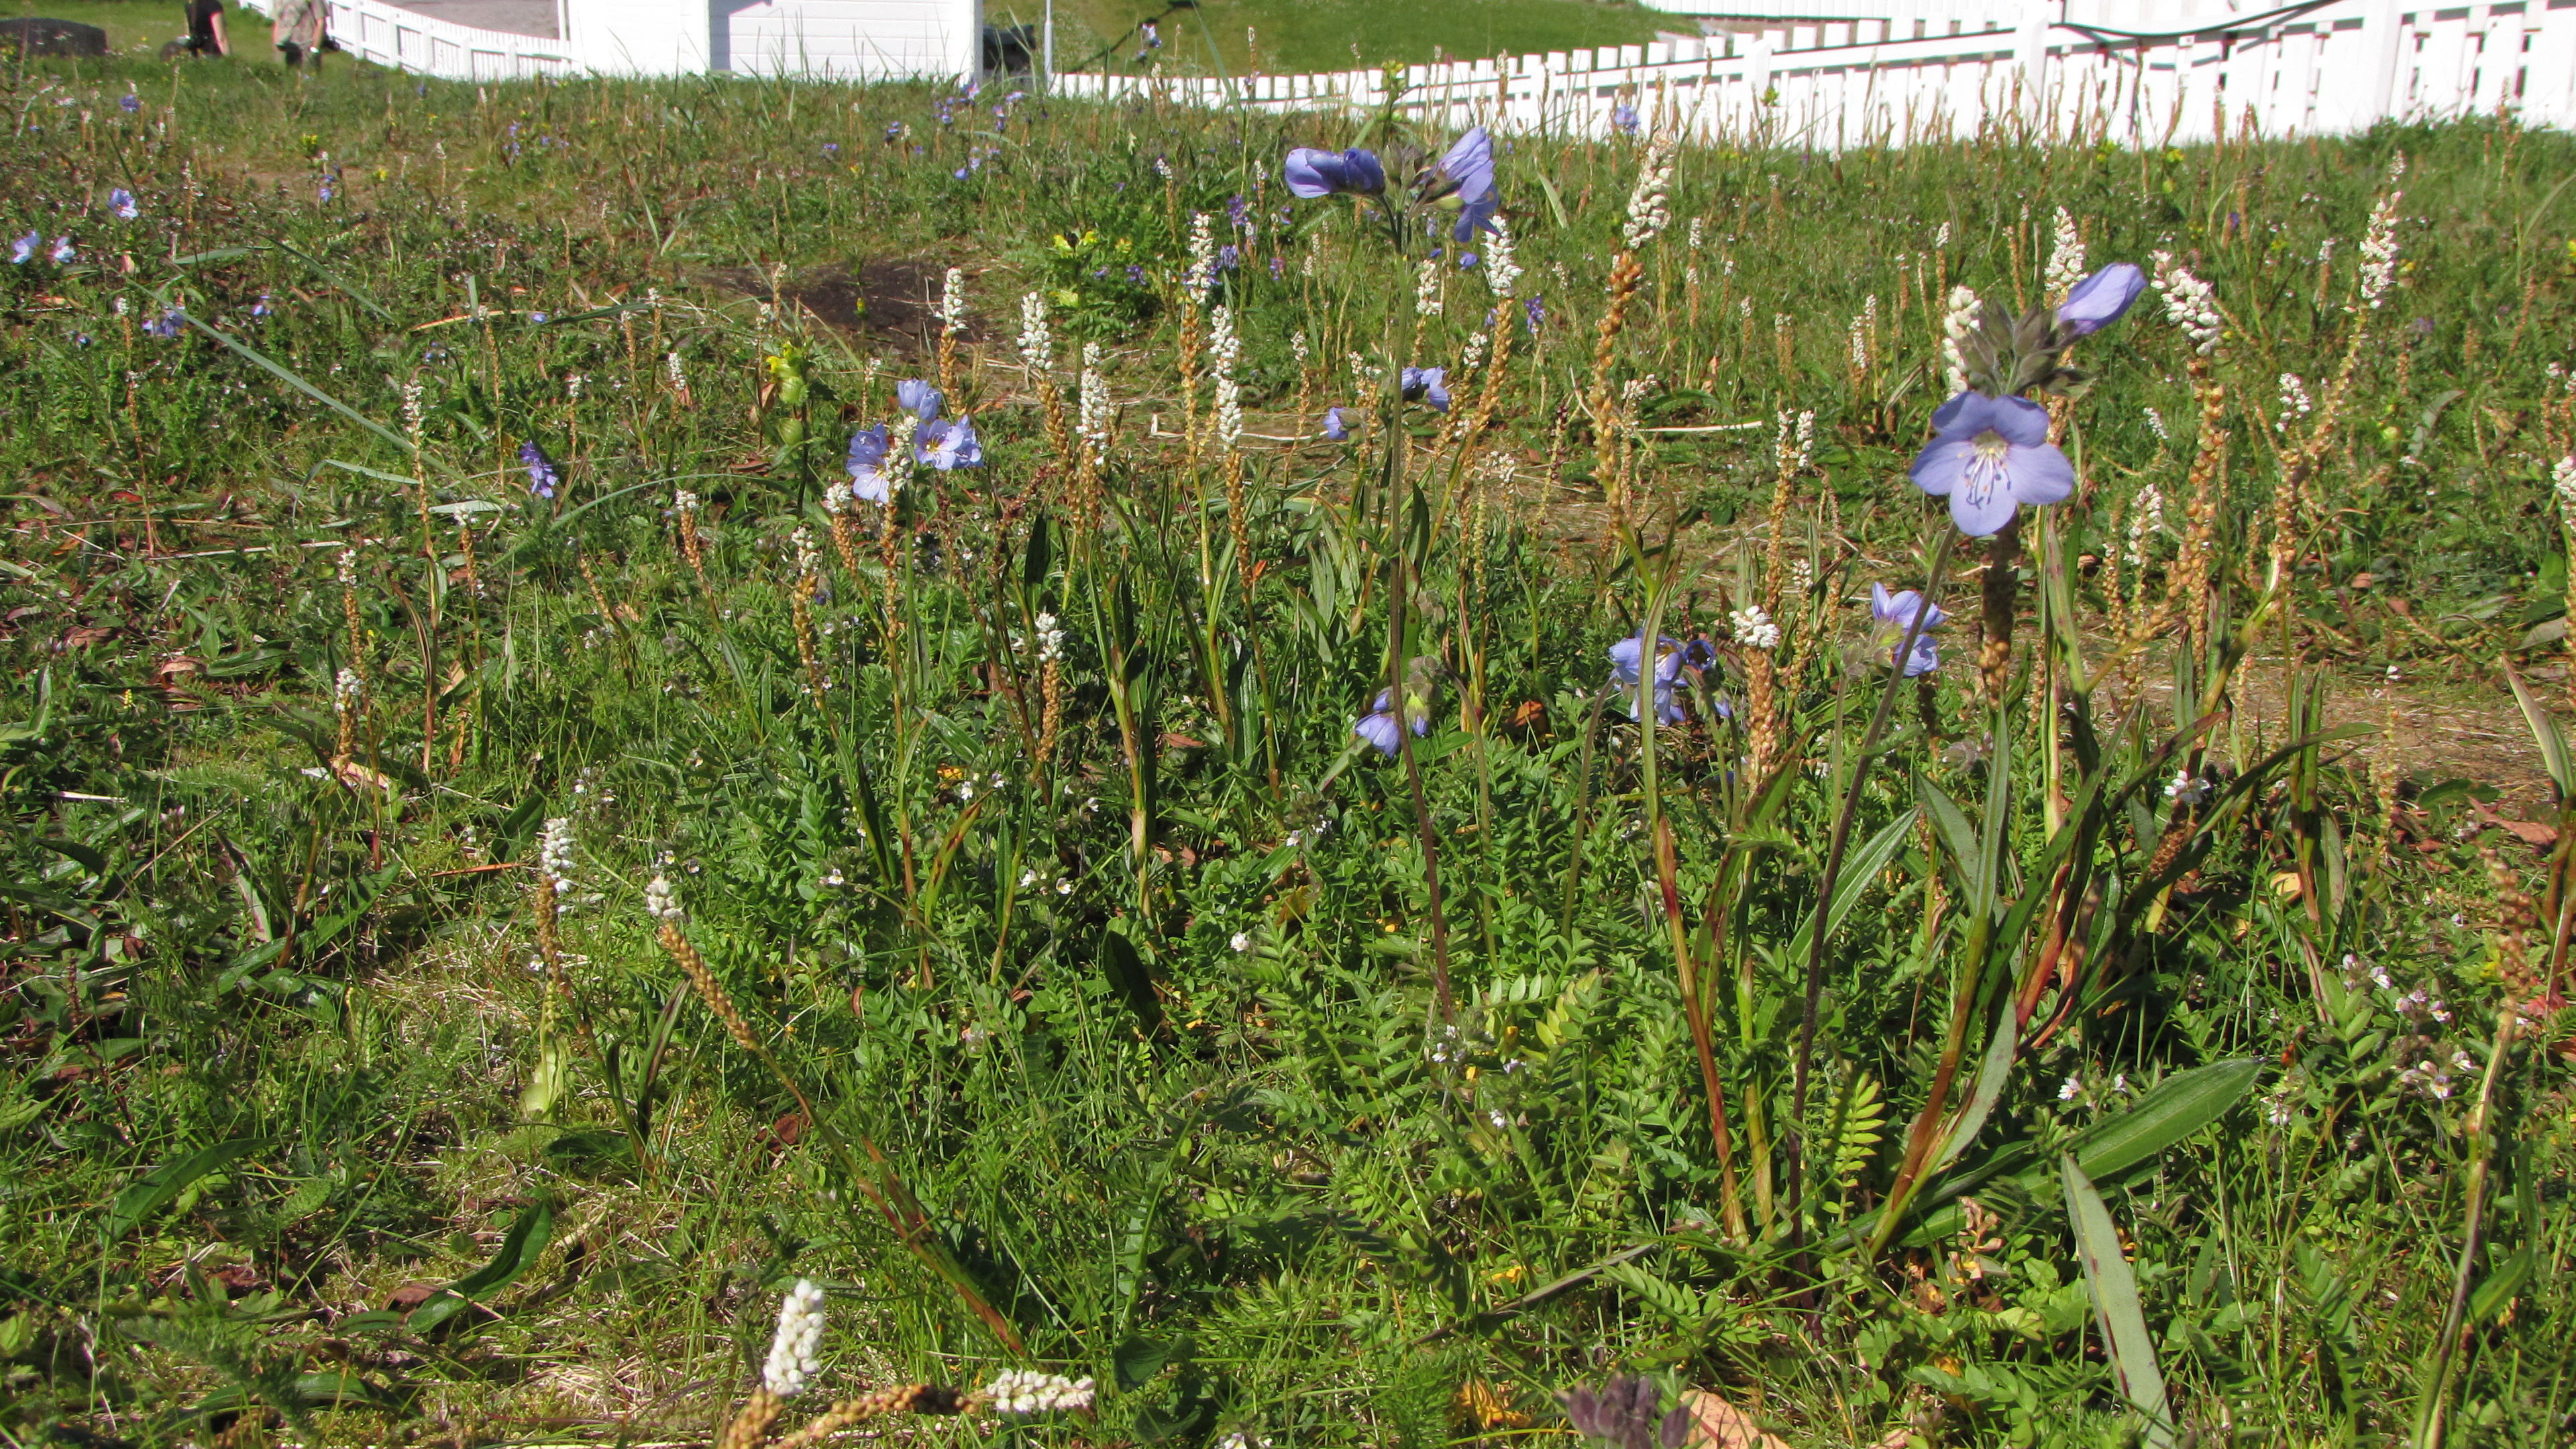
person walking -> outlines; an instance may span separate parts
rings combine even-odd
[[[273,12],[275,43],[285,65],[291,69],[307,63],[318,73],[325,44],[327,0],[278,0]]]
[[[185,15],[188,31],[184,46],[192,55],[203,57],[209,54],[230,57],[229,43],[224,23],[222,0],[185,0]]]

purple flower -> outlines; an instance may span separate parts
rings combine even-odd
[[[182,332],[186,322],[184,309],[173,306],[165,309],[159,317],[142,324],[142,330],[150,335],[163,340],[175,340]]]
[[[1526,324],[1530,334],[1535,335],[1544,323],[1547,315],[1547,311],[1542,297],[1533,295],[1525,303]]]
[[[2054,504],[2070,496],[2075,478],[2070,460],[2047,440],[2048,418],[2045,407],[2022,397],[1992,398],[1974,391],[1961,392],[1933,415],[1936,438],[1922,450],[1911,467],[1911,480],[1930,496],[1949,498],[1953,520],[1964,533],[1976,537],[1991,536],[2012,520],[2020,506]]]
[[[1677,682],[1685,661],[1682,650],[1670,636],[1658,636],[1652,690],[1656,716],[1662,724],[1680,724],[1685,717],[1675,696]],[[1643,652],[1643,634],[1615,642],[1608,651],[1613,664],[1613,680],[1623,691],[1623,701],[1631,719],[1638,719],[1637,697]]]
[[[134,114],[140,111],[141,105],[138,95],[129,93],[120,97],[118,103],[121,110],[128,114]]]
[[[1474,251],[1462,251],[1458,260],[1459,266],[1462,270],[1471,269],[1478,265],[1480,258]]]
[[[1614,104],[1611,113],[1611,124],[1619,133],[1634,136],[1640,130],[1640,118],[1635,106],[1622,102]]]
[[[840,149],[836,142],[826,142],[822,144],[822,153],[828,157],[837,157]]]
[[[926,424],[938,417],[943,401],[942,395],[935,386],[921,379],[907,379],[897,383],[896,398],[898,406]]]
[[[1139,264],[1129,264],[1126,269],[1127,279],[1131,285],[1140,287],[1145,285],[1147,280],[1145,269]]]
[[[2121,317],[2146,288],[2147,278],[2138,266],[2124,262],[2105,267],[2074,285],[2056,313],[2056,321],[2074,338],[2089,335]]]
[[[1407,401],[1425,401],[1437,412],[1448,413],[1450,405],[1450,396],[1445,386],[1445,368],[1421,368],[1409,366],[1403,369],[1400,378],[1401,396]]]
[[[1612,1449],[1680,1449],[1690,1431],[1693,1419],[1687,1406],[1659,1414],[1660,1392],[1651,1381],[1641,1376],[1614,1377],[1600,1392],[1582,1386],[1564,1395],[1563,1401],[1567,1417],[1582,1435],[1605,1442]]]
[[[76,259],[78,253],[68,235],[57,239],[49,254],[52,260],[59,265],[68,265]]]
[[[108,205],[112,213],[121,219],[132,220],[139,216],[139,205],[135,196],[124,188],[111,188]]]
[[[518,453],[530,481],[531,493],[550,502],[556,498],[560,487],[560,476],[555,464],[534,440],[524,441]]]
[[[1490,137],[1484,127],[1471,128],[1442,158],[1436,170],[1442,182],[1459,196],[1463,209],[1452,235],[1460,243],[1470,242],[1480,230],[1490,230],[1490,219],[1499,205]]]
[[[902,137],[904,130],[904,124],[900,122],[892,122],[885,127],[883,135],[886,142],[891,143],[898,141]]]
[[[1283,258],[1275,252],[1270,257],[1267,264],[1272,279],[1276,281],[1284,278],[1285,266]]]
[[[1241,262],[1241,253],[1238,247],[1230,244],[1219,247],[1216,257],[1216,269],[1221,272],[1239,269]]]
[[[851,491],[855,499],[883,505],[891,498],[894,485],[884,465],[889,447],[888,431],[884,423],[855,432],[849,444],[846,467],[852,479]]]
[[[250,311],[250,315],[256,318],[264,318],[272,314],[273,309],[271,295],[267,293],[261,293]]]
[[[1349,438],[1349,428],[1341,407],[1335,406],[1328,409],[1323,421],[1322,436],[1331,441],[1343,441]]]
[[[970,419],[962,416],[954,421],[933,419],[924,423],[918,433],[915,444],[915,460],[938,471],[980,466],[984,457]]]
[[[1241,229],[1246,226],[1249,212],[1249,204],[1243,194],[1237,193],[1230,197],[1226,207],[1230,225],[1237,229]]]
[[[1883,583],[1872,582],[1871,609],[1875,623],[1874,634],[1891,659],[1919,613],[1923,619],[1912,651],[1906,658],[1903,670],[1904,677],[1916,677],[1936,670],[1939,663],[1937,647],[1929,632],[1943,624],[1948,616],[1937,605],[1928,603],[1918,591],[1908,590],[1891,593]]]
[[[13,241],[11,262],[16,265],[22,265],[31,260],[42,241],[41,232],[31,232]]]
[[[332,181],[326,177],[320,181],[318,188],[318,199],[320,203],[327,204],[333,200],[336,194]]]
[[[1371,151],[1355,148],[1339,152],[1310,148],[1297,148],[1288,154],[1284,168],[1285,181],[1293,194],[1304,199],[1317,199],[1339,193],[1381,195],[1386,187],[1383,166]]]
[[[1380,690],[1374,700],[1370,712],[1354,723],[1353,732],[1359,739],[1376,748],[1385,756],[1394,757],[1400,747],[1399,728],[1390,690]],[[1418,738],[1427,737],[1430,731],[1428,700],[1408,688],[1405,713],[1412,732]]]

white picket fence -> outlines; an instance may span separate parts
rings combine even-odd
[[[375,64],[409,72],[462,80],[494,81],[570,75],[581,71],[571,47],[562,40],[465,26],[372,0],[328,0],[327,32],[343,52]],[[239,0],[244,8],[270,13],[271,0]]]
[[[2513,109],[2529,124],[2576,126],[2576,0],[2507,0],[2436,8],[2400,0],[2316,0],[2232,13],[2214,0],[2054,0],[2030,5],[1920,0],[1746,0],[1751,14],[1716,10],[1722,0],[1649,0],[1657,9],[1719,17],[1727,32],[1700,40],[1413,66],[1403,70],[1399,105],[1414,117],[1453,128],[1478,123],[1518,133],[1604,136],[1621,104],[1706,140],[1761,139],[1830,149],[1961,137],[1998,124],[2056,137],[2099,136],[2136,144],[2203,141],[2249,123],[2266,135],[2353,133],[2387,117],[2436,118]],[[1057,74],[1051,81],[1060,95],[1276,110],[1374,110],[1388,98],[1382,70],[1220,79],[1108,73]]]

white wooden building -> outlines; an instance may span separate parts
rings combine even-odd
[[[343,50],[374,63],[423,74],[475,80],[591,74],[653,76],[717,73],[838,79],[981,78],[985,45],[983,0],[417,0],[409,7],[386,0],[329,0],[331,34]],[[254,9],[268,9],[267,0],[241,0]]]

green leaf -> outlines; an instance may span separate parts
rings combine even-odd
[[[1107,981],[1137,1019],[1144,1032],[1151,1036],[1163,1025],[1163,1012],[1150,971],[1132,943],[1124,935],[1112,931],[1103,933],[1098,961]]]
[[[2007,1004],[1995,1026],[1970,1099],[1935,1154],[1927,1170],[1938,1171],[1954,1161],[1972,1143],[1990,1115],[2009,1076],[2018,1045],[2015,1011]]]
[[[1828,942],[1889,863],[1905,846],[1919,813],[1910,809],[1889,823],[1845,863],[1836,884],[1835,897],[1827,913],[1826,928]],[[1789,945],[1786,960],[1802,961],[1809,955],[1815,922],[1811,913]]]
[[[2104,1202],[2072,1154],[2062,1156],[2061,1175],[2078,1252],[2108,1357],[2125,1397],[2143,1418],[2141,1441],[2149,1449],[2170,1449],[2175,1442],[2172,1413],[2129,1263],[2124,1256],[2121,1240]]]
[[[157,1167],[122,1190],[112,1202],[107,1224],[107,1237],[112,1241],[123,1237],[199,1180],[226,1167],[264,1145],[260,1139],[240,1138],[210,1146],[179,1160]]]
[[[1561,230],[1571,230],[1571,223],[1561,197],[1550,179],[1544,173],[1532,173],[1547,201],[1557,227]]]
[[[2071,1139],[2066,1147],[2089,1179],[2112,1178],[2154,1157],[2202,1129],[2214,1124],[2252,1089],[2264,1065],[2259,1057],[2227,1060],[2175,1074],[2144,1095],[2130,1112],[2096,1121]]]
[[[477,1297],[492,1294],[512,1283],[541,1257],[551,1237],[552,1204],[542,1199],[520,1211],[491,1262],[442,1289],[413,1310],[407,1324],[416,1333],[426,1333],[473,1305]]]
[[[1113,1363],[1116,1380],[1121,1390],[1131,1392],[1142,1387],[1158,1376],[1170,1365],[1187,1362],[1195,1355],[1193,1340],[1186,1335],[1172,1340],[1156,1340],[1139,1335],[1127,1339],[1113,1351]]]
[[[2226,1060],[2172,1075],[2145,1094],[2130,1112],[2093,1123],[2065,1144],[2090,1179],[2109,1178],[2135,1167],[2218,1120],[2251,1090],[2263,1067],[2260,1058]],[[1977,1165],[1958,1172],[1927,1190],[1919,1201],[1938,1204],[1906,1231],[1904,1242],[1918,1247],[1959,1232],[1963,1219],[1954,1199],[1993,1178],[2017,1172],[2020,1187],[2042,1205],[2055,1202],[2059,1177],[2038,1165],[2026,1166],[2032,1149],[2025,1142],[2004,1144]]]
[[[291,945],[315,950],[338,938],[371,910],[380,892],[406,869],[398,864],[355,882],[340,912],[318,920],[304,930],[252,948],[238,955],[217,980],[217,993],[233,990],[253,972],[277,962]]]
[[[2508,680],[2549,775],[2562,801],[2576,799],[2576,766],[2572,766],[2566,741],[2555,720],[2531,692],[2508,660],[2503,660]]]

